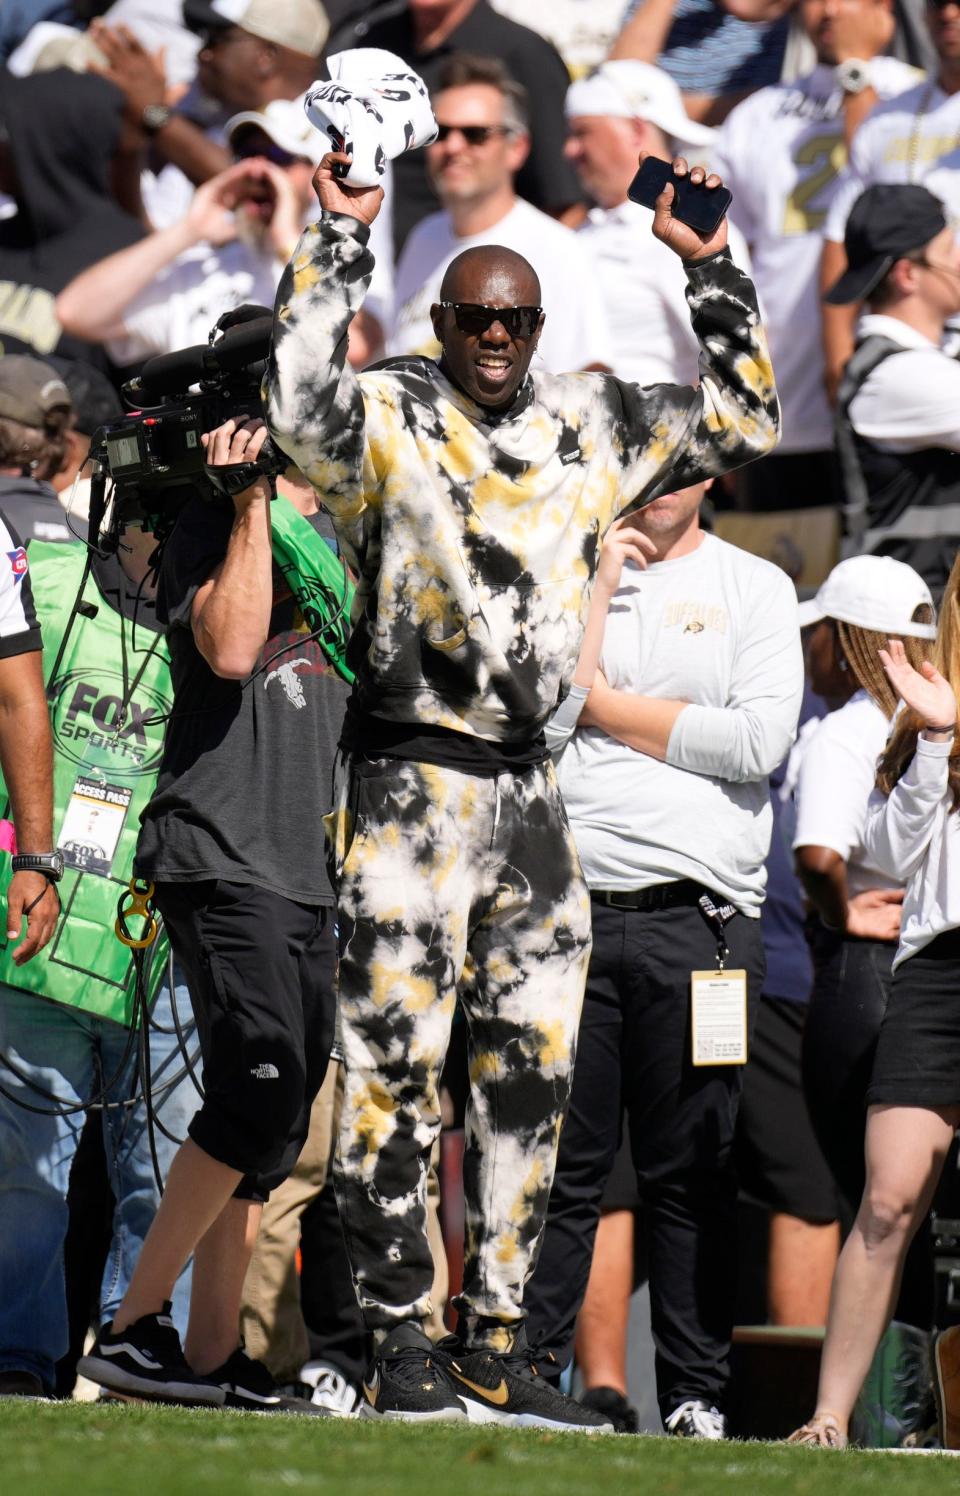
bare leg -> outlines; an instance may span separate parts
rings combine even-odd
[[[628,1306],[633,1290],[634,1242],[634,1216],[631,1210],[617,1210],[603,1214],[599,1220],[587,1289],[577,1321],[576,1338],[576,1357],[586,1389],[597,1387],[612,1387],[625,1396],[627,1392],[626,1371]]]
[[[812,1223],[791,1215],[777,1212],[771,1214],[768,1259],[768,1316],[771,1324],[782,1326],[821,1326],[826,1323],[832,1277],[836,1267],[840,1243],[839,1225],[835,1222],[826,1224]]]
[[[189,1322],[184,1350],[188,1363],[195,1372],[204,1375],[222,1365],[240,1344],[240,1308],[244,1281],[257,1238],[263,1205],[249,1200],[230,1198],[195,1248]]]
[[[905,1254],[916,1228],[927,1212],[960,1116],[960,1108],[929,1109],[918,1107],[876,1106],[869,1108],[866,1135],[866,1185],[858,1217],[840,1256],[832,1290],[826,1341],[824,1345],[818,1395],[818,1413],[832,1413],[843,1435],[878,1342],[889,1320],[896,1299]]]
[[[171,1298],[175,1281],[192,1252],[226,1205],[243,1175],[217,1162],[188,1138],[181,1147],[171,1165],[162,1200],[144,1243],[125,1296],[114,1318],[113,1330],[119,1332],[144,1315],[159,1313],[164,1303]]]

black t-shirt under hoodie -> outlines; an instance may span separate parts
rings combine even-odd
[[[101,347],[63,333],[55,314],[55,297],[84,269],[143,237],[144,226],[119,206],[111,195],[110,174],[120,133],[123,99],[117,87],[98,76],[59,69],[20,78],[0,70],[0,125],[7,134],[16,184],[17,215],[0,222],[0,354],[27,354],[42,358],[52,353],[83,360],[109,372],[111,367]]]

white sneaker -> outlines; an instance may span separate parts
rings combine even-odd
[[[304,1364],[300,1372],[300,1381],[312,1389],[309,1400],[314,1404],[342,1417],[356,1417],[360,1394],[346,1376],[332,1363],[322,1360],[312,1360]]]
[[[726,1438],[726,1421],[718,1409],[702,1400],[688,1400],[673,1410],[664,1422],[667,1433],[680,1437],[713,1440],[721,1440]]]

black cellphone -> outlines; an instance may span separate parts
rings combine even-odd
[[[708,236],[714,232],[727,212],[732,201],[732,192],[725,187],[707,188],[704,183],[692,184],[689,175],[676,177],[669,162],[651,156],[646,158],[629,187],[628,196],[631,201],[654,210],[656,200],[668,182],[672,182],[675,189],[672,214],[701,234]]]

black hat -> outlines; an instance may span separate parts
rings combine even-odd
[[[868,187],[856,201],[848,218],[844,240],[848,267],[824,298],[830,304],[839,305],[866,300],[898,259],[924,247],[948,225],[943,204],[922,185],[875,185]]]

